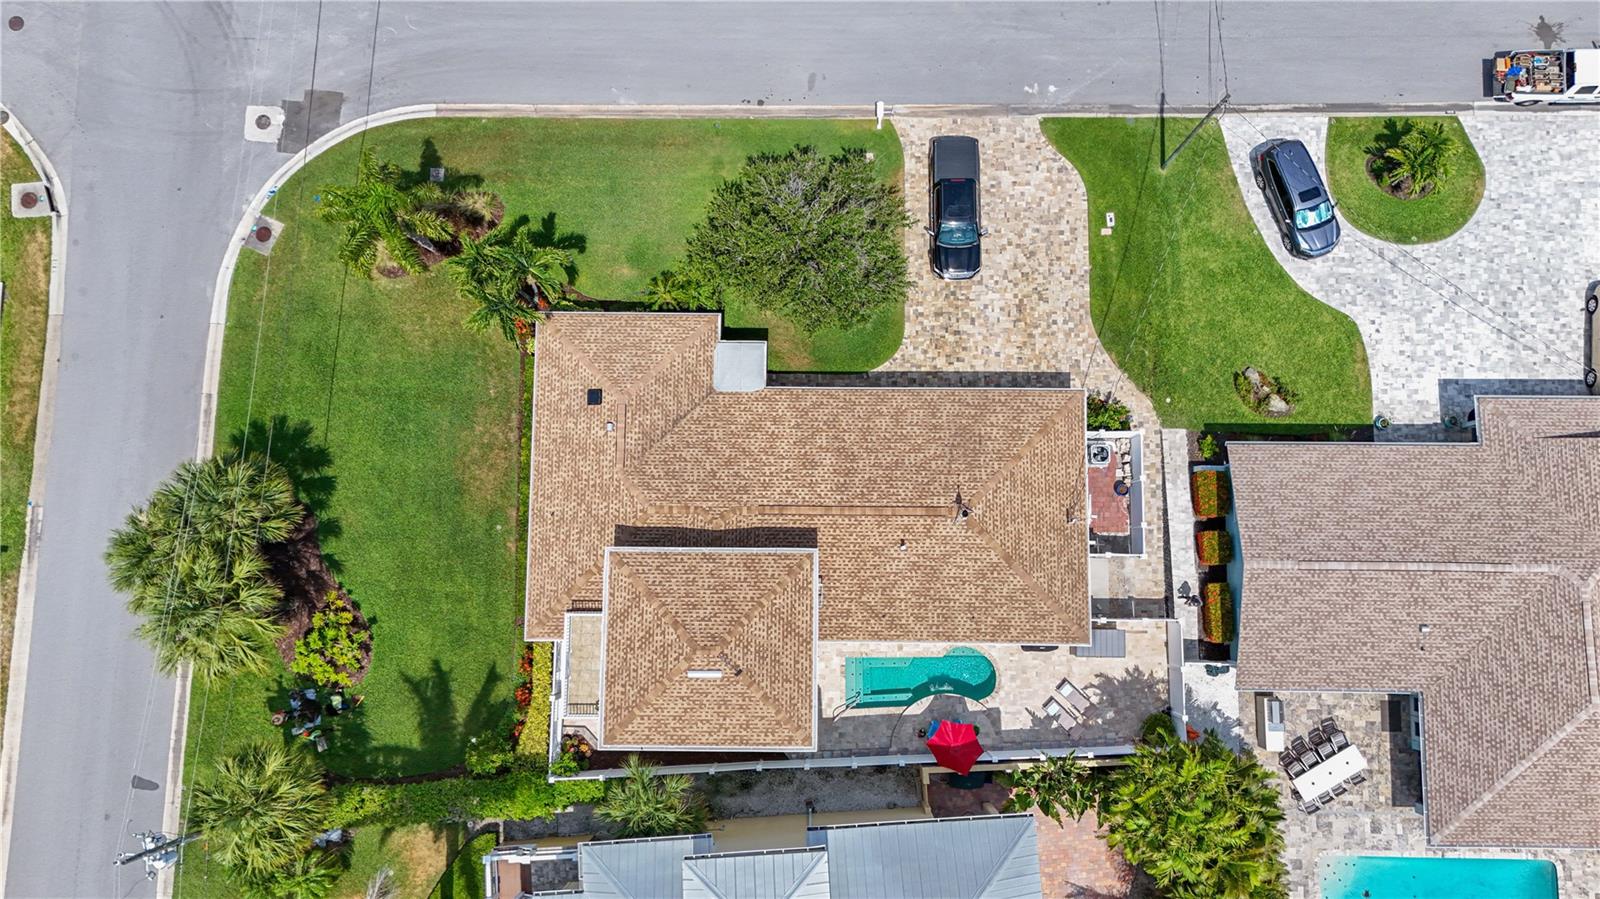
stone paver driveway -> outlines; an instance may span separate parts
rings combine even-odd
[[[907,305],[904,343],[879,372],[1005,373],[1010,376],[978,379],[980,383],[1020,382],[1014,373],[1066,373],[1066,385],[1110,391],[1132,409],[1135,427],[1144,429],[1143,458],[1147,531],[1145,560],[1119,560],[1109,565],[1109,596],[1157,598],[1167,595],[1160,430],[1152,405],[1105,354],[1090,319],[1087,196],[1081,177],[1043,136],[1037,117],[895,118],[905,154],[905,199],[916,225],[907,231],[906,246],[912,283]],[[929,139],[939,134],[967,134],[980,140],[982,211],[989,234],[984,239],[980,275],[966,282],[946,282],[933,275],[928,263],[927,158]]]
[[[1306,261],[1288,255],[1252,177],[1250,151],[1269,137],[1302,139],[1325,173],[1326,117],[1227,113],[1221,120],[1229,154],[1247,205],[1275,256],[1306,291],[1353,317],[1362,332],[1371,367],[1375,411],[1414,428],[1396,428],[1391,437],[1438,437],[1443,416],[1465,416],[1475,393],[1547,394],[1581,392],[1585,336],[1584,289],[1600,272],[1600,118],[1590,115],[1498,111],[1463,115],[1461,119],[1485,166],[1487,187],[1477,214],[1460,232],[1435,244],[1399,246],[1364,235],[1344,221],[1341,245],[1325,258]]]

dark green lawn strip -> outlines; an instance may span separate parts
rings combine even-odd
[[[1365,423],[1371,416],[1370,381],[1361,337],[1352,320],[1300,290],[1273,258],[1245,208],[1217,126],[1208,123],[1165,173],[1159,169],[1160,143],[1157,119],[1044,119],[1044,133],[1082,175],[1088,188],[1090,213],[1091,310],[1099,338],[1122,369],[1153,402],[1164,425],[1195,428],[1292,427]],[[1270,422],[1247,410],[1234,392],[1232,374],[1250,364],[1288,382],[1301,395],[1295,414],[1288,419]],[[1169,148],[1195,124],[1193,120],[1166,120]],[[1107,211],[1115,211],[1118,226],[1111,237],[1097,233]]]
[[[1405,244],[1425,243],[1444,239],[1462,229],[1477,210],[1485,188],[1484,167],[1464,128],[1455,116],[1410,117],[1417,126],[1442,123],[1459,145],[1452,174],[1440,182],[1429,195],[1414,199],[1399,199],[1381,188],[1367,173],[1368,150],[1383,130],[1386,120],[1379,117],[1330,118],[1327,139],[1327,159],[1329,184],[1343,218],[1360,231],[1382,240]]]

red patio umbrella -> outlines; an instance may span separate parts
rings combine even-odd
[[[962,775],[969,774],[973,765],[985,751],[978,741],[973,725],[957,722],[936,720],[931,727],[926,743],[938,764]]]

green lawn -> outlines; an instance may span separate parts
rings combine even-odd
[[[32,474],[33,450],[48,309],[48,284],[50,249],[50,223],[48,218],[14,219],[9,215],[9,200],[12,183],[38,180],[32,165],[9,135],[0,131],[0,201],[8,204],[0,214],[0,282],[5,283],[6,299],[0,322],[0,718],[4,713],[12,628],[26,521],[26,503]]]
[[[1370,381],[1363,344],[1352,320],[1300,290],[1274,259],[1245,208],[1217,125],[1208,123],[1164,173],[1160,169],[1160,122],[1154,118],[1045,118],[1043,132],[1083,176],[1089,192],[1092,315],[1099,338],[1121,368],[1153,402],[1163,425],[1194,428],[1281,430],[1371,421]],[[1287,382],[1301,394],[1294,415],[1282,420],[1266,420],[1246,409],[1235,392],[1231,376],[1249,364]],[[1168,118],[1166,144],[1170,151],[1196,122]],[[1098,230],[1108,210],[1116,213],[1115,234],[1101,237]]]
[[[1471,219],[1482,198],[1485,182],[1484,167],[1460,121],[1451,115],[1398,120],[1373,117],[1330,118],[1326,146],[1330,189],[1339,204],[1339,214],[1353,227],[1376,238],[1397,243],[1410,244],[1438,241],[1455,233]],[[1400,199],[1386,192],[1366,173],[1367,151],[1386,132],[1407,122],[1419,125],[1442,123],[1460,147],[1454,161],[1454,171],[1427,196],[1414,199]]]

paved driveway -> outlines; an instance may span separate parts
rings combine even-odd
[[[1156,598],[1166,596],[1164,513],[1160,429],[1150,401],[1117,368],[1099,342],[1090,317],[1087,194],[1080,176],[1043,136],[1036,117],[896,118],[904,150],[906,204],[917,224],[907,231],[906,245],[913,282],[906,308],[906,330],[902,347],[879,372],[1006,373],[980,382],[1061,384],[1057,378],[1017,378],[1016,373],[1065,373],[1065,385],[1111,392],[1132,409],[1135,427],[1144,428],[1143,459],[1145,493],[1146,559],[1119,559],[1107,565],[1107,588],[1096,596]],[[982,270],[974,279],[946,282],[931,274],[923,225],[927,222],[927,154],[930,138],[940,134],[965,134],[979,138],[981,149],[981,201],[985,227]]]
[[[1345,222],[1340,246],[1324,258],[1308,261],[1291,258],[1283,247],[1249,167],[1250,150],[1270,136],[1302,139],[1325,172],[1325,116],[1227,114],[1222,123],[1230,156],[1247,205],[1275,256],[1304,289],[1354,318],[1362,333],[1371,365],[1375,411],[1413,428],[1395,428],[1396,436],[1440,436],[1443,416],[1465,414],[1475,393],[1574,393],[1582,390],[1585,286],[1600,275],[1600,119],[1592,115],[1495,111],[1461,116],[1486,169],[1485,195],[1476,215],[1460,232],[1434,244],[1400,246],[1364,235]]]

